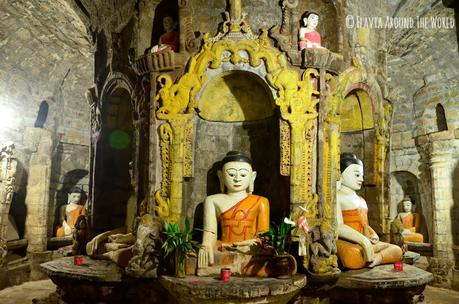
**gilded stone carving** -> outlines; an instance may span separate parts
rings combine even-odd
[[[170,174],[171,168],[171,147],[173,140],[173,135],[171,127],[167,122],[159,126],[160,138],[161,161],[162,167],[162,175],[161,186],[160,190],[157,190],[155,194],[156,205],[155,208],[156,213],[161,217],[165,218],[169,216],[170,212],[170,184],[171,178]]]
[[[169,178],[170,192],[157,197],[157,210],[164,208],[164,216],[171,217],[175,220],[180,217],[181,208],[183,177],[190,175],[192,166],[188,164],[192,157],[192,150],[188,141],[192,133],[192,116],[196,105],[196,95],[207,81],[206,70],[219,68],[223,63],[230,63],[234,65],[248,64],[252,67],[258,67],[263,63],[266,71],[265,81],[278,92],[275,102],[280,108],[281,118],[288,123],[288,129],[282,125],[284,153],[281,171],[286,174],[290,168],[291,184],[291,202],[313,209],[308,211],[311,218],[317,214],[317,202],[311,187],[312,181],[312,149],[315,139],[314,132],[317,116],[316,106],[319,101],[319,93],[313,86],[319,75],[316,69],[307,69],[300,79],[297,71],[288,67],[285,55],[271,45],[266,29],[257,37],[252,34],[240,9],[240,1],[232,2],[231,17],[228,13],[227,23],[220,34],[213,38],[209,38],[209,34],[204,34],[201,50],[191,58],[184,74],[173,84],[171,76],[164,74],[157,77],[161,87],[154,100],[162,103],[156,114],[157,118],[168,121],[171,127],[174,141],[170,146],[170,167],[163,166],[163,170],[170,170],[170,174],[163,173],[163,178]],[[289,153],[289,158],[284,154]]]
[[[287,121],[281,119],[279,120],[280,128],[280,174],[284,176],[290,176],[290,172],[291,160],[290,161],[291,153],[291,148],[290,127]]]
[[[184,139],[185,137],[184,146],[184,177],[192,177],[193,175],[193,165],[192,167],[193,161],[193,121],[189,119],[186,124],[184,132],[185,132]]]

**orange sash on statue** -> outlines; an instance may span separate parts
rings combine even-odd
[[[267,199],[263,197],[251,194],[223,213],[220,216],[222,235],[221,240],[225,243],[232,243],[246,240],[256,238],[258,234],[269,230],[269,204]]]
[[[344,223],[357,231],[363,234],[364,232],[365,227],[368,226],[368,219],[367,215],[368,211],[367,209],[353,209],[349,210],[346,210],[342,211],[342,214]]]
[[[86,210],[84,206],[82,205],[80,205],[70,212],[70,216],[66,219],[66,223],[72,228],[74,227],[76,221],[79,216],[86,213]],[[61,226],[59,226],[56,232],[56,236],[59,237],[64,237],[65,235],[64,228]]]

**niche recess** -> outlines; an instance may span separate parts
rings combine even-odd
[[[208,195],[219,193],[220,189],[217,174],[219,163],[228,151],[239,150],[250,154],[253,161],[253,167],[257,174],[254,194],[267,197],[270,201],[271,215],[271,220],[279,220],[289,209],[289,177],[282,177],[279,172],[280,163],[279,119],[274,104],[273,96],[270,88],[258,75],[245,71],[231,71],[220,73],[209,82],[201,93],[198,105],[199,111],[199,117],[195,117],[195,148],[194,177],[185,183],[185,205],[195,208],[195,227],[200,227],[202,218],[202,203]]]
[[[95,203],[93,207],[93,226],[96,231],[104,231],[124,226],[126,218],[126,204],[132,192],[131,179],[129,173],[129,163],[132,159],[133,151],[133,131],[132,110],[131,99],[128,91],[124,89],[119,88],[114,90],[112,94],[108,96],[102,107],[102,130],[97,144],[96,157],[96,164],[94,181],[95,185],[94,189]]]

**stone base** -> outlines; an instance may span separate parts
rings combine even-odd
[[[392,264],[388,265],[381,265],[371,269],[367,268],[363,269],[343,272],[337,282],[337,286],[331,294],[332,303],[407,303],[415,303],[419,300],[423,299],[422,293],[425,287],[433,278],[432,274],[411,265],[404,264],[403,272],[395,272]]]
[[[128,277],[124,274],[124,270],[111,261],[103,260],[94,260],[84,255],[84,261],[83,265],[77,266],[73,264],[73,257],[67,257],[41,264],[40,267],[58,287],[58,295],[61,300],[70,303],[143,303],[147,304],[166,303],[170,302],[163,296],[167,293],[155,280],[149,279],[136,279]]]
[[[161,276],[159,280],[161,284],[165,287],[178,303],[195,304],[228,303],[274,303],[279,304],[288,303],[306,284],[306,275],[296,275],[289,279],[260,278],[252,277],[232,277],[230,281],[226,282],[222,281],[217,277],[204,277],[190,276],[183,278],[179,278],[167,276]]]
[[[459,291],[459,269],[453,268],[452,271],[453,276],[452,283],[452,289]]]
[[[28,257],[30,261],[30,280],[39,280],[46,279],[46,275],[45,275],[41,272],[40,265],[42,263],[52,260],[53,251],[46,251],[44,252],[30,252],[28,253]]]

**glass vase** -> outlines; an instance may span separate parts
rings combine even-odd
[[[179,250],[176,250],[175,253],[175,276],[179,278],[184,278],[186,275],[186,254],[183,252]]]

